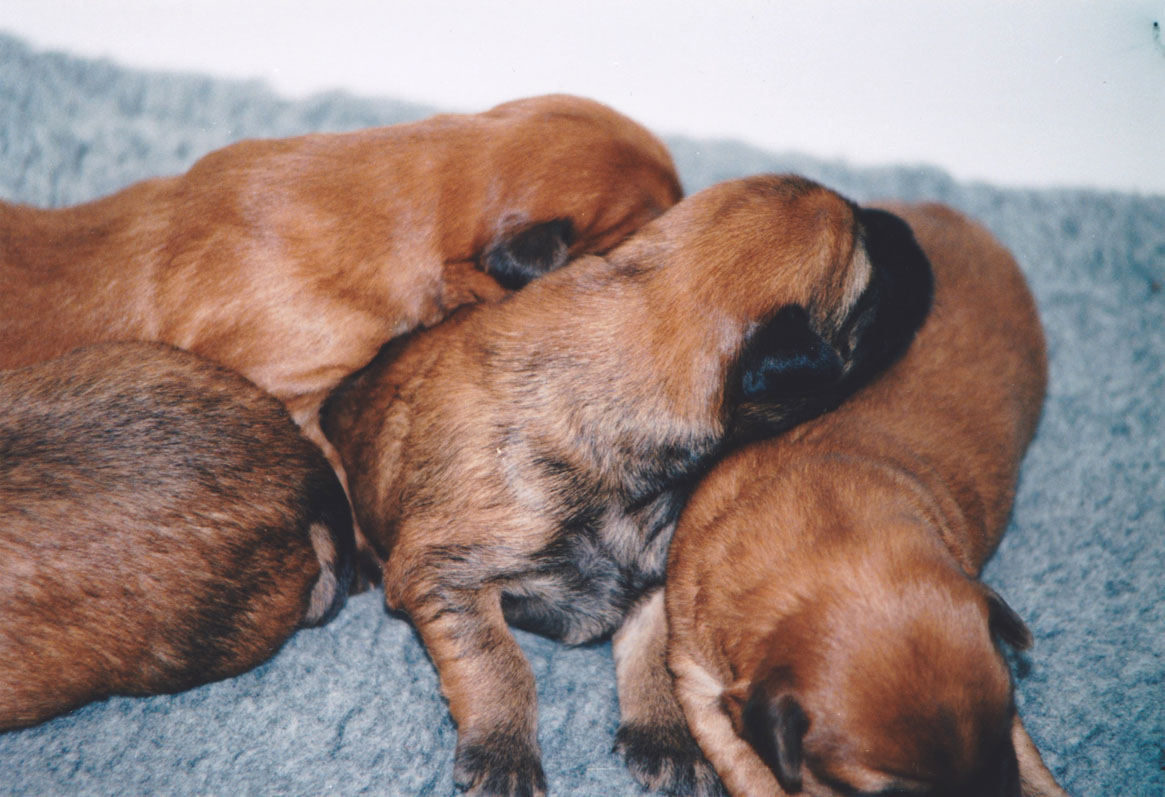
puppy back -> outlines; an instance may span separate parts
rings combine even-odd
[[[342,489],[322,454],[302,437],[281,404],[236,374],[186,353],[156,344],[111,344],[91,347],[44,364],[0,374],[0,588],[6,609],[0,627],[0,681],[19,685],[14,695],[0,690],[0,725],[24,724],[105,694],[172,691],[241,672],[268,658],[299,625],[322,622],[341,606],[351,577],[352,531]]]
[[[936,289],[932,313],[899,367],[891,370],[868,395],[859,395],[852,415],[855,423],[873,419],[892,434],[901,447],[926,461],[942,487],[953,497],[968,522],[970,550],[977,571],[998,541],[1010,512],[1022,457],[1036,430],[1046,392],[1048,372],[1045,338],[1033,297],[1020,268],[1010,252],[982,226],[946,206],[931,204],[893,208],[914,230],[935,271]]]
[[[936,276],[935,321],[924,326],[919,336],[931,353],[917,356],[931,363],[930,374],[941,368],[956,376],[975,380],[991,393],[995,401],[981,412],[1006,416],[1014,423],[1016,444],[1024,447],[1033,437],[1046,392],[1048,375],[1046,340],[1035,301],[1017,260],[985,227],[951,208],[938,204],[888,206],[911,225],[919,242],[932,261]],[[959,390],[970,383],[961,383],[951,393]]]

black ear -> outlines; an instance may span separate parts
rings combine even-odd
[[[808,396],[833,385],[841,378],[844,366],[838,354],[811,326],[807,312],[799,305],[787,305],[779,310],[747,343],[740,362],[740,385],[744,401],[774,401]]]
[[[573,223],[568,219],[557,219],[540,223],[508,235],[493,243],[484,254],[482,264],[484,270],[493,277],[504,287],[510,290],[520,289],[534,279],[565,264],[568,258],[570,245],[574,238]]]
[[[795,795],[802,789],[803,737],[809,726],[809,720],[795,698],[787,693],[771,700],[763,688],[755,688],[742,712],[743,736],[772,771],[785,792]]]
[[[1005,643],[1017,650],[1024,650],[1030,647],[1033,641],[1031,633],[1024,622],[1012,608],[996,592],[984,586],[987,596],[989,619],[989,626],[993,634]]]
[[[840,333],[852,361],[846,380],[845,393],[852,393],[888,367],[903,354],[928,315],[933,295],[933,275],[929,261],[906,222],[893,214],[878,209],[861,209],[858,214],[863,231],[864,245],[873,268],[871,281],[856,303]]]

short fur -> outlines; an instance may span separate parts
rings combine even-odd
[[[661,141],[633,121],[601,104],[561,94],[513,101],[477,115],[439,115],[421,122],[347,133],[239,142],[201,158],[185,175],[142,182],[104,199],[67,209],[45,210],[0,203],[0,369],[42,361],[87,343],[122,340],[163,341],[236,369],[285,403],[302,430],[338,464],[318,428],[318,406],[343,377],[368,363],[385,341],[420,326],[434,325],[462,303],[496,299],[582,252],[604,252],[677,201],[682,193],[670,156]]]
[[[528,794],[544,790],[535,725],[535,691],[531,672],[506,626],[507,621],[575,644],[618,631],[644,592],[661,583],[672,527],[690,485],[725,445],[781,429],[831,407],[896,356],[920,324],[929,302],[930,272],[907,227],[891,215],[863,210],[819,186],[799,178],[764,176],[717,185],[681,202],[605,257],[586,257],[533,283],[501,304],[471,308],[436,329],[387,346],[368,368],[346,381],[324,407],[323,427],[350,474],[355,514],[383,558],[387,603],[410,613],[437,667],[459,734],[455,779],[477,793]],[[636,725],[634,675],[620,674],[628,727]],[[692,775],[693,747],[688,739],[675,766],[654,767]],[[622,740],[638,775],[637,755],[628,730]]]
[[[666,606],[671,635],[668,660],[675,677],[675,690],[696,739],[733,795],[932,795],[941,797],[1062,794],[1015,714],[1010,674],[999,643],[1023,647],[1031,641],[1027,630],[999,596],[975,579],[1006,528],[1022,456],[1035,430],[1046,387],[1045,343],[1034,303],[1013,257],[983,229],[948,208],[928,205],[893,209],[910,223],[935,272],[935,308],[902,361],[834,412],[734,454],[713,470],[694,493],[676,530],[668,571]]]
[[[343,606],[351,577],[354,540],[347,502],[336,476],[316,447],[303,438],[282,405],[234,372],[159,343],[99,344],[42,364],[0,372],[0,730],[29,725],[108,695],[172,692],[243,672],[269,658],[298,627],[323,623]]]

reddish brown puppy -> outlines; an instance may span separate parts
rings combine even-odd
[[[282,405],[236,373],[160,343],[99,344],[48,362],[0,373],[0,730],[32,724],[107,695],[173,692],[243,672],[268,659],[297,628],[325,622],[343,605],[352,571],[353,539],[348,505],[337,478],[317,448],[303,438]]]
[[[685,200],[604,257],[585,257],[533,283],[503,303],[466,310],[440,327],[388,345],[367,368],[345,382],[324,407],[323,429],[342,455],[358,520],[385,561],[386,602],[409,613],[433,658],[459,732],[455,780],[479,794],[533,794],[545,790],[537,739],[534,679],[506,621],[576,644],[616,631],[643,592],[661,584],[673,523],[691,483],[726,444],[787,427],[834,405],[900,352],[924,317],[929,300],[930,272],[907,227],[890,214],[860,209],[820,186],[798,178],[765,176],[721,184]],[[663,768],[689,779],[702,773],[689,750],[664,747],[644,756],[638,747],[626,751],[636,775],[651,782]],[[635,718],[634,686],[625,691],[624,716]]]
[[[1047,383],[1044,341],[1034,302],[1012,257],[986,231],[948,208],[929,205],[892,209],[910,223],[935,272],[934,309],[904,359],[840,408],[778,438],[743,449],[716,467],[694,493],[679,523],[670,555],[666,602],[675,690],[697,741],[733,795],[930,795],[935,796],[1062,795],[1015,713],[1010,674],[999,645],[1027,646],[1030,632],[999,596],[976,579],[1002,534],[1012,505],[1020,461],[1036,427]],[[662,604],[656,600],[655,628],[661,640]]]
[[[629,118],[593,101],[555,94],[512,102],[477,115],[444,115],[414,123],[348,133],[237,143],[204,157],[182,176],[147,181],[95,202],[54,211],[0,203],[0,368],[46,360],[87,343],[118,340],[160,340],[232,367],[281,400],[312,441],[326,445],[318,430],[318,406],[340,379],[369,362],[383,342],[415,328],[435,324],[460,304],[497,297],[580,253],[605,251],[677,201],[682,193],[670,156],[661,142]]]

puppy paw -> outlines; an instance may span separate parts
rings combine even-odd
[[[540,797],[546,794],[547,787],[538,749],[524,740],[508,735],[494,735],[459,744],[455,757],[454,780],[458,787],[474,797]]]
[[[672,724],[656,726],[623,723],[616,734],[615,751],[623,756],[630,771],[637,781],[647,789],[670,795],[705,797],[723,797],[727,794],[712,766],[708,762],[685,726]]]

